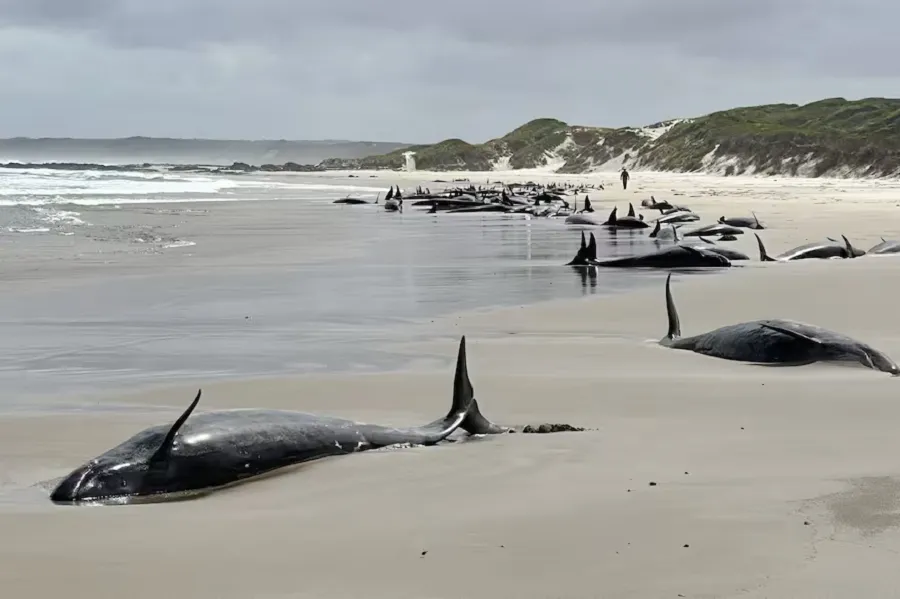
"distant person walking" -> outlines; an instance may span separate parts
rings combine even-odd
[[[622,182],[623,188],[623,190],[627,190],[628,182],[630,178],[630,175],[627,170],[623,167],[620,176]]]

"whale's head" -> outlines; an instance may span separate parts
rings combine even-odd
[[[100,503],[129,503],[140,497],[146,497],[157,494],[161,488],[152,484],[153,475],[148,461],[130,460],[114,460],[104,455],[87,463],[76,469],[61,481],[52,492],[50,498],[54,503],[73,504]]]
[[[869,346],[864,344],[860,344],[859,357],[862,364],[874,369],[891,374],[893,376],[900,376],[900,366],[884,353]]]
[[[113,449],[77,468],[59,482],[50,495],[51,502],[65,504],[105,504],[132,503],[157,500],[189,491],[189,479],[179,467],[178,460],[173,451],[176,447],[175,436],[200,399],[199,392],[193,402],[174,424],[158,426],[144,430]]]

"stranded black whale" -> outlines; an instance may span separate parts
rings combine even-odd
[[[574,258],[566,265],[576,267],[591,267],[634,268],[638,267],[655,268],[717,267],[730,267],[731,263],[729,259],[717,252],[717,248],[711,248],[682,245],[677,245],[665,248],[656,252],[641,255],[597,261],[597,245],[595,236],[591,232],[589,244],[585,242],[584,232],[582,232],[581,245]]]
[[[335,417],[281,410],[245,409],[206,412],[191,416],[201,397],[199,392],[188,408],[174,423],[150,427],[73,471],[58,484],[49,497],[53,502],[75,504],[122,504],[187,498],[202,495],[289,466],[330,456],[347,454],[399,444],[434,445],[460,428],[471,434],[501,433],[510,429],[493,424],[481,415],[467,371],[465,337],[461,337],[453,389],[452,405],[446,416],[423,426],[402,428],[360,423]]]
[[[705,333],[689,337],[681,337],[680,320],[672,298],[669,273],[666,282],[666,304],[668,319],[668,330],[666,336],[658,342],[666,347],[689,350],[698,353],[723,359],[747,362],[792,365],[802,365],[822,361],[847,361],[858,362],[869,368],[889,373],[895,376],[900,375],[900,367],[888,356],[872,347],[849,337],[817,326],[784,319],[773,319],[750,321],[721,327]]]

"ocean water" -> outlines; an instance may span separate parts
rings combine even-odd
[[[36,396],[47,409],[63,409],[71,396],[182,381],[332,371],[368,371],[403,366],[411,357],[380,350],[386,343],[413,339],[430,319],[460,311],[624,291],[642,285],[660,283],[664,273],[613,269],[590,278],[564,265],[579,247],[580,229],[566,227],[561,219],[534,219],[519,215],[485,214],[431,215],[408,206],[403,215],[386,213],[377,206],[335,206],[332,200],[350,194],[373,198],[388,186],[382,181],[304,176],[284,177],[43,170],[0,171],[0,240],[5,248],[28,257],[30,239],[36,249],[59,237],[89,238],[95,246],[141,250],[152,245],[161,255],[203,249],[198,242],[143,225],[142,220],[177,210],[208,210],[214,220],[216,202],[291,201],[302,222],[334,232],[334,243],[352,240],[354,253],[308,257],[303,263],[238,269],[219,268],[182,274],[179,270],[113,279],[95,276],[60,289],[52,287],[0,294],[0,383],[7,392],[0,399],[0,411],[33,409]],[[634,254],[656,248],[644,233],[621,232],[615,235],[596,228],[601,253],[610,256]],[[108,210],[127,210],[127,225],[108,226],[94,222]]]

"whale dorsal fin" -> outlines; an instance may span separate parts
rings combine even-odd
[[[754,218],[757,228],[762,228],[761,224],[757,216],[754,211],[751,211],[751,213]]]
[[[597,245],[595,237],[592,231],[590,234],[590,240],[587,249],[587,258],[590,260],[597,260]]]
[[[654,230],[650,233],[649,237],[653,238],[657,237],[661,227],[660,221],[658,219],[654,228]]]
[[[176,434],[191,414],[199,402],[202,392],[202,388],[188,407],[174,423],[167,433],[160,446],[151,458],[151,462],[163,461],[168,457],[173,445]]]
[[[765,247],[761,239],[758,234],[754,233],[758,244],[759,253],[760,261],[776,261],[768,255]]]
[[[679,241],[677,230],[677,228],[675,225],[671,225],[672,230],[673,234],[674,241],[677,242]]]
[[[616,224],[617,220],[617,207],[614,207],[610,213],[610,214],[605,224],[614,225]]]
[[[669,273],[666,280],[665,294],[666,298],[666,305],[668,321],[668,331],[663,341],[668,340],[673,340],[681,336],[680,320],[672,296],[670,287],[671,273]]]
[[[855,258],[856,254],[852,245],[850,241],[843,234],[841,236],[845,244],[845,247],[848,254],[847,258]]]
[[[468,375],[467,366],[466,339],[464,335],[460,339],[453,389],[452,405],[448,417],[455,414],[467,412],[474,398],[474,390]]]

